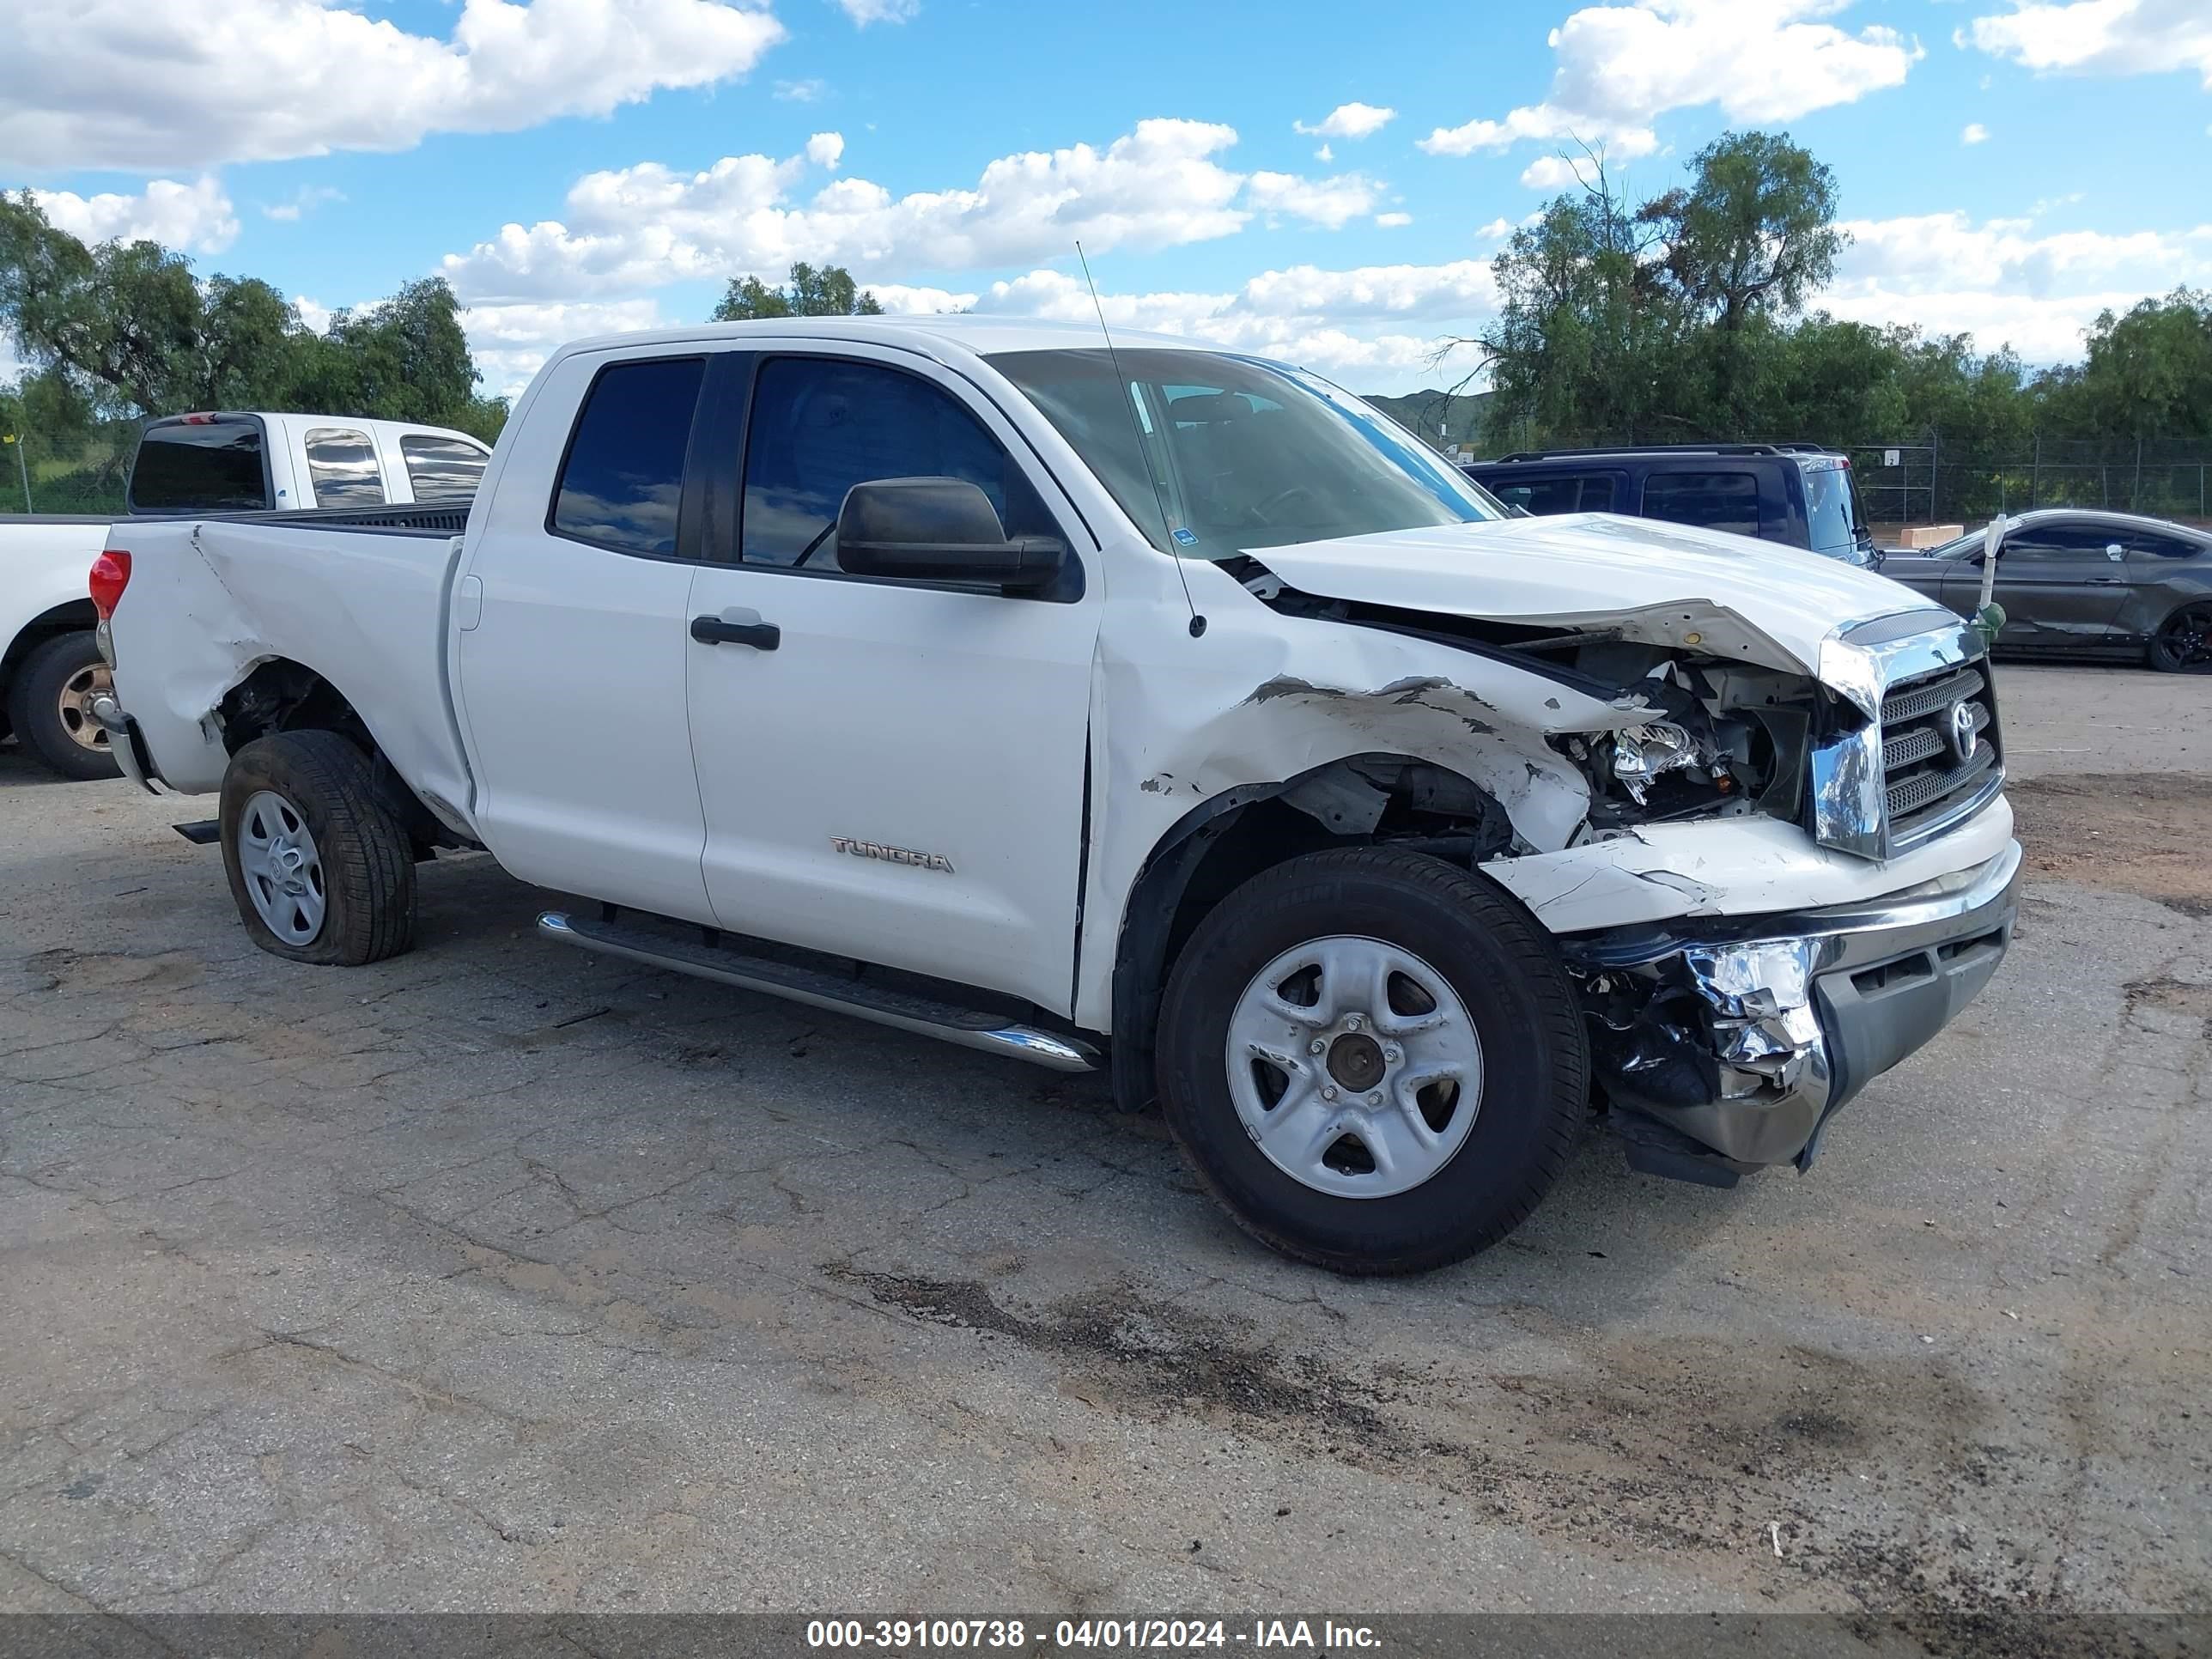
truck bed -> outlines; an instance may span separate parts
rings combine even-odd
[[[0,534],[17,526],[97,526],[180,520],[240,523],[279,520],[307,527],[376,527],[424,535],[456,535],[465,530],[471,507],[466,503],[435,503],[380,507],[301,509],[267,509],[233,512],[134,513],[114,514],[0,514]]]
[[[448,690],[448,599],[466,514],[450,505],[114,521],[107,544],[132,555],[131,574],[112,622],[118,698],[135,720],[161,779],[183,793],[217,789],[229,756],[214,715],[226,695],[265,662],[296,662],[325,679],[356,711],[397,769],[466,827],[471,786]]]

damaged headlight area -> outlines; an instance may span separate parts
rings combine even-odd
[[[1771,672],[1638,653],[1644,672],[1625,684],[1620,696],[1647,711],[1645,717],[1612,732],[1571,735],[1553,744],[1582,770],[1590,787],[1589,831],[1601,838],[1641,823],[1762,811],[1794,818],[1801,809],[1806,738],[1815,693],[1808,681]],[[1593,668],[1618,670],[1629,665],[1601,660],[1606,653],[1591,652]]]
[[[1583,1000],[1598,1069],[1613,1104],[1647,1115],[1745,1166],[1769,1164],[1796,1156],[1815,1127],[1828,1100],[1831,1067],[1822,1029],[1812,1000],[1814,943],[1799,938],[1691,946],[1656,961],[1589,972],[1583,979]]]

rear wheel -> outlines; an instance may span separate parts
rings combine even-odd
[[[91,717],[92,699],[112,690],[112,672],[99,653],[94,633],[84,631],[55,635],[30,652],[19,665],[9,691],[9,720],[20,740],[51,769],[71,780],[86,781],[118,775],[119,769],[110,748],[108,733]]]
[[[1158,1047],[1161,1097],[1170,1128],[1211,1190],[1241,1225],[1269,1246],[1303,1261],[1350,1273],[1415,1273],[1456,1261],[1498,1242],[1528,1214],[1560,1171],[1587,1106],[1588,1060],[1577,997],[1548,935],[1516,902],[1486,881],[1422,854],[1358,848],[1302,856],[1253,878],[1206,915],[1178,961],[1164,1005]]]
[[[2199,673],[2212,672],[2212,605],[2199,603],[2184,606],[2166,620],[2154,635],[2148,654],[2149,666],[2160,672]]]
[[[313,730],[274,734],[247,744],[232,758],[222,784],[219,821],[226,872],[241,918],[257,945],[286,959],[318,964],[360,965],[398,954],[411,942],[415,892],[414,866],[408,838],[362,751],[336,732]]]

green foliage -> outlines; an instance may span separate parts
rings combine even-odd
[[[1990,511],[2049,482],[2034,470],[2015,481],[2008,469],[2048,436],[2114,444],[2147,436],[2212,440],[2212,295],[2186,289],[2098,319],[2082,364],[2032,375],[2010,349],[1979,350],[1972,337],[1844,321],[1814,307],[1844,246],[1831,172],[1783,135],[1728,134],[1694,157],[1688,182],[1636,207],[1619,199],[1599,155],[1587,155],[1583,188],[1554,199],[1539,222],[1517,232],[1493,264],[1502,300],[1498,322],[1474,344],[1496,391],[1483,436],[1492,451],[1550,445],[1766,437],[1846,445],[1937,437],[1960,476],[1945,479],[1948,512]]]
[[[771,289],[752,276],[731,280],[709,320],[732,321],[802,316],[878,315],[883,308],[870,292],[859,289],[850,273],[842,266],[829,265],[819,270],[802,261],[791,266],[788,285]]]
[[[23,423],[56,453],[68,440],[88,441],[101,424],[204,408],[295,410],[454,427],[494,438],[507,416],[504,401],[480,397],[454,295],[441,277],[410,283],[386,302],[338,314],[321,334],[306,327],[283,294],[258,279],[217,275],[199,281],[185,257],[148,241],[88,246],[52,225],[27,193],[0,198],[0,330],[13,337],[33,371],[15,394]]]

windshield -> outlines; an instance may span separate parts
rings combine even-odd
[[[1103,348],[1011,352],[990,359],[1053,422],[1157,548],[1215,560],[1264,547],[1507,517],[1504,506],[1401,426],[1341,390],[1298,370],[1218,353],[1142,348],[1112,353]]]

